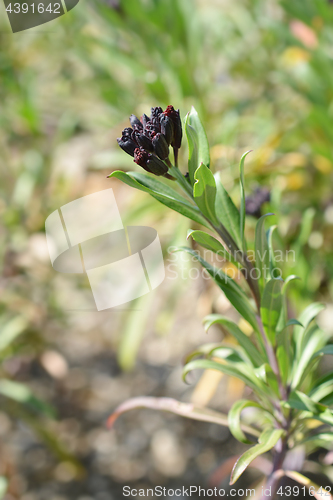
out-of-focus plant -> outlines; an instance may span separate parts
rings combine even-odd
[[[273,498],[278,491],[280,479],[286,475],[314,492],[316,485],[298,471],[286,469],[284,465],[289,452],[300,445],[309,453],[320,447],[331,447],[333,438],[331,430],[333,423],[333,372],[320,376],[317,368],[322,356],[333,354],[333,346],[329,343],[330,335],[321,330],[314,320],[325,305],[314,302],[302,312],[298,318],[289,317],[286,293],[296,276],[290,275],[283,280],[277,267],[272,240],[273,226],[265,231],[265,221],[271,214],[262,215],[256,224],[253,251],[251,256],[245,230],[246,206],[244,183],[244,163],[249,151],[243,154],[240,163],[240,211],[236,206],[220,181],[218,173],[214,175],[210,168],[210,156],[206,134],[195,108],[186,116],[185,127],[189,151],[188,172],[184,175],[178,167],[178,152],[182,137],[179,112],[169,105],[165,111],[160,108],[152,108],[151,116],[144,115],[140,120],[132,114],[130,119],[132,127],[126,128],[118,142],[121,148],[134,158],[134,162],[156,176],[164,178],[164,183],[147,174],[117,171],[111,173],[109,177],[116,178],[135,188],[146,192],[165,205],[210,230],[190,230],[189,236],[200,245],[214,254],[222,255],[229,264],[228,270],[224,271],[203,259],[199,253],[187,247],[179,248],[194,256],[213,279],[239,314],[252,328],[251,336],[246,335],[236,323],[221,315],[210,315],[203,320],[207,331],[213,324],[220,324],[238,343],[205,344],[187,356],[183,372],[184,380],[191,371],[198,369],[213,369],[243,381],[251,392],[251,399],[242,399],[235,402],[227,417],[214,411],[164,398],[139,398],[127,401],[114,411],[109,420],[110,426],[124,412],[137,407],[146,407],[166,410],[190,418],[227,425],[235,438],[251,447],[234,463],[230,483],[234,484],[250,464],[262,454],[272,450],[272,466],[266,482]],[[253,410],[247,426],[242,423],[242,411],[250,406]],[[167,179],[174,180],[183,192],[176,190]],[[174,165],[170,161],[169,150],[171,144],[174,154]]]

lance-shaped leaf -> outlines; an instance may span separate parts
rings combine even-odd
[[[257,457],[267,452],[273,448],[277,443],[282,436],[284,431],[280,429],[267,429],[260,435],[258,444],[252,447],[243,454],[237,461],[234,466],[231,476],[230,485],[234,484],[239,478],[251,462]]]
[[[199,230],[194,230],[190,229],[187,234],[187,238],[192,237],[198,244],[214,253],[223,258],[223,260],[227,260],[233,264],[239,269],[240,265],[233,257],[232,254],[227,251],[219,240],[218,240],[211,235],[203,231]]]
[[[34,396],[34,395],[28,386],[14,381],[4,379],[0,381],[0,394],[17,402],[24,404],[28,408],[33,411],[39,414],[43,414],[51,418],[55,418],[55,412],[52,406],[49,405],[43,401]]]
[[[246,444],[253,444],[253,442],[247,439],[241,427],[241,423],[240,416],[241,418],[241,413],[245,408],[249,407],[262,408],[259,404],[253,401],[247,400],[242,399],[235,402],[230,410],[228,414],[228,419],[229,427],[230,431],[235,438],[239,441]]]
[[[305,486],[309,489],[310,496],[313,496],[317,500],[322,500],[323,496],[327,500],[332,500],[332,496],[330,491],[326,490],[322,487],[318,485],[311,480],[305,476],[296,471],[284,471],[284,475],[301,484]]]
[[[188,363],[192,360],[198,357],[208,355],[212,350],[213,349],[217,347],[221,347],[222,343],[207,343],[200,346],[193,351],[186,355],[184,362],[184,365]]]
[[[185,121],[185,132],[187,137],[189,150],[189,157],[188,164],[190,181],[193,186],[194,183],[194,173],[202,162],[209,168],[210,164],[209,146],[206,134],[197,112],[193,106],[191,110],[186,116]]]
[[[330,394],[333,389],[333,372],[328,372],[330,373],[326,374],[315,381],[315,383],[309,394],[309,396],[315,400],[316,401],[320,401],[320,399],[328,394]]]
[[[276,268],[276,263],[274,254],[273,241],[273,235],[274,231],[277,227],[277,225],[272,225],[274,226],[270,226],[266,234],[267,234],[267,238],[269,251],[269,262],[270,274],[272,278],[278,278],[279,276],[279,269]]]
[[[194,176],[195,182],[193,188],[193,192],[194,200],[204,216],[214,223],[217,223],[217,220],[215,210],[216,188],[215,180],[214,176],[210,170],[205,164],[201,163],[195,172]]]
[[[247,355],[244,350],[240,346],[223,344],[219,343],[208,343],[210,344],[205,344],[196,349],[186,356],[185,360],[185,364],[198,357],[204,356],[208,358],[216,358],[238,362],[244,362],[249,363],[250,361]]]
[[[225,249],[220,241],[219,241],[211,235],[203,231],[199,230],[194,230],[190,229],[187,234],[187,238],[192,237],[198,244],[214,253],[219,255],[224,257],[222,258],[228,259],[228,255],[230,255]]]
[[[312,359],[314,359],[318,357],[322,357],[324,355],[333,355],[333,344],[329,344],[317,351],[313,354]]]
[[[294,326],[296,325],[302,327],[300,328],[304,328],[304,327],[300,321],[296,320],[298,319],[292,318],[290,319],[289,319],[283,328],[283,330],[288,327],[290,326]]]
[[[291,281],[297,280],[300,279],[298,276],[294,275],[289,275],[284,281],[284,283],[282,289],[282,293],[283,295],[287,293],[286,292]]]
[[[304,349],[306,343],[305,338],[308,332],[307,328],[310,324],[313,319],[317,316],[317,314],[325,308],[325,305],[321,303],[312,303],[304,310],[303,310],[298,319],[301,324],[302,324],[304,328],[298,326],[294,327],[293,336],[296,347],[296,358],[299,359],[303,354]]]
[[[311,371],[314,363],[316,363],[316,359],[313,359],[313,355],[326,344],[328,335],[318,328],[316,324],[311,325],[313,326],[308,327],[307,332],[308,341],[304,344],[304,348],[299,358],[295,357],[293,365],[293,369],[289,378],[291,385],[292,389],[297,389],[305,378],[307,374]],[[295,329],[299,327],[296,326]]]
[[[245,362],[247,364],[252,364],[250,359],[245,350],[240,346],[235,346],[224,344],[225,345],[215,347],[208,353],[207,358],[214,359],[220,359],[232,362],[233,363]]]
[[[272,345],[275,345],[275,341],[276,331],[281,311],[282,304],[282,300],[281,289],[283,284],[282,280],[276,279],[271,279],[266,285],[263,292],[261,304],[261,316],[264,328],[267,336]]]
[[[0,351],[4,350],[20,335],[24,332],[27,327],[28,321],[22,316],[17,316],[9,321],[1,328],[0,341]]]
[[[0,476],[0,500],[3,500],[7,491],[8,487],[8,483],[7,479],[3,476]]]
[[[246,204],[245,203],[245,192],[244,169],[244,164],[246,156],[252,151],[246,151],[242,156],[240,162],[240,190],[241,196],[240,219],[240,239],[242,244],[242,248],[244,252],[246,252],[245,229]]]
[[[333,432],[327,432],[325,433],[320,433],[309,436],[308,436],[301,441],[301,444],[313,441],[320,441],[324,442],[329,443],[330,447],[330,449],[333,441]],[[324,443],[321,443],[318,445],[323,446]]]
[[[302,327],[299,321],[293,318],[289,320],[284,324],[284,319],[281,317],[285,315],[283,310],[280,316],[279,322],[277,328],[277,334],[276,339],[277,345],[276,354],[280,370],[282,381],[285,383],[288,379],[290,371],[292,366],[293,360],[294,347],[291,341],[291,333],[288,327],[297,325]],[[282,293],[282,300],[284,301],[285,298]],[[283,309],[285,309],[287,305],[283,305]]]
[[[210,369],[219,371],[229,376],[231,376],[243,381],[248,387],[252,388],[257,395],[261,396],[264,394],[269,397],[271,396],[271,391],[256,374],[252,368],[247,364],[243,362],[218,362],[210,360],[199,360],[190,361],[190,362],[184,366],[183,373],[183,379],[185,380],[188,373],[197,369]]]
[[[290,395],[288,401],[282,404],[287,408],[292,408],[298,410],[303,411],[302,418],[315,419],[322,422],[332,426],[333,424],[333,415],[332,410],[327,407],[327,406],[317,402],[310,398],[305,394],[300,391],[293,391]]]
[[[215,210],[217,218],[219,221],[226,229],[237,244],[238,248],[242,249],[242,242],[240,236],[240,214],[229,195],[223,186],[220,179],[220,174],[219,172],[214,175],[216,186],[216,193]]]
[[[165,411],[179,415],[183,417],[195,420],[218,424],[224,426],[228,427],[228,417],[225,415],[210,409],[195,407],[193,404],[180,402],[174,399],[169,398],[139,397],[130,399],[118,406],[108,419],[107,422],[108,427],[112,427],[117,419],[123,414],[134,409],[146,408]],[[243,425],[242,427],[244,431],[252,435],[257,436],[258,432],[249,426]]]
[[[264,214],[258,221],[256,226],[255,237],[255,260],[259,283],[261,290],[263,290],[265,286],[266,282],[270,276],[270,254],[268,242],[264,225],[266,217],[273,215],[274,214]]]
[[[213,314],[204,318],[204,324],[206,332],[213,324],[219,324],[226,328],[231,335],[236,339],[246,352],[250,358],[254,366],[258,366],[262,365],[265,361],[264,359],[250,339],[240,329],[236,324],[229,319],[223,316],[217,314]]]
[[[290,395],[287,402],[284,406],[298,410],[309,411],[315,414],[319,414],[327,410],[326,406],[317,402],[313,400],[301,391],[293,391]]]
[[[280,393],[277,378],[271,367],[267,362],[260,367],[256,369],[255,370],[256,375],[263,380],[278,397],[280,397]]]
[[[120,180],[126,184],[137,189],[148,193],[158,201],[175,211],[194,221],[207,227],[210,227],[206,220],[201,214],[199,209],[190,203],[173,189],[159,181],[147,175],[134,172],[113,171],[108,177],[114,177]]]
[[[222,270],[212,266],[201,257],[198,253],[191,249],[186,247],[181,247],[176,250],[179,251],[186,251],[198,260],[214,280],[219,287],[225,294],[228,299],[238,312],[242,315],[245,320],[249,322],[255,331],[258,332],[258,325],[254,311],[246,295],[239,285],[231,278],[225,274]]]

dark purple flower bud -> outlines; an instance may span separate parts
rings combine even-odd
[[[143,125],[137,117],[133,114],[130,117],[130,122],[133,128],[137,127],[137,128],[141,130],[143,129]]]
[[[150,122],[150,118],[145,114],[143,114],[141,118],[141,122],[143,125],[144,130],[148,122]]]
[[[167,174],[168,170],[168,168],[160,159],[153,155],[151,155],[149,160],[147,162],[148,171],[156,175],[163,175]]]
[[[158,176],[165,175],[168,171],[168,167],[160,160],[155,156],[149,153],[141,148],[136,148],[134,154],[134,162],[136,163],[147,171],[154,174]]]
[[[174,148],[178,149],[181,147],[182,135],[182,127],[179,110],[176,111],[173,106],[169,105],[166,109],[163,114],[171,119],[173,123],[174,128],[174,132],[173,137],[171,144]]]
[[[146,168],[146,165],[150,154],[143,149],[141,148],[136,148],[134,152],[134,162],[140,166],[144,168]]]
[[[149,152],[154,152],[154,148],[151,140],[147,136],[142,133],[138,132],[135,132],[134,136],[137,143],[141,148]]]
[[[145,131],[149,136],[149,137],[153,138],[155,134],[161,132],[161,128],[159,122],[156,122],[155,119],[153,123],[153,121],[151,121],[148,123],[147,123]]]
[[[162,114],[160,118],[161,132],[164,136],[169,146],[170,145],[173,139],[173,123],[171,119],[167,116],[163,114]]]
[[[246,213],[253,216],[257,218],[261,218],[261,208],[264,203],[270,201],[270,191],[266,188],[257,187],[252,195],[246,197],[245,203],[246,205]]]
[[[137,147],[137,143],[133,140],[132,136],[133,130],[129,127],[124,129],[122,133],[122,137],[117,139],[117,141],[119,145],[125,152],[131,156],[134,156],[134,151]]]
[[[168,158],[169,154],[169,147],[167,142],[165,138],[161,133],[157,133],[153,138],[152,140],[152,144],[154,148],[155,154],[162,160],[164,160]]]
[[[163,113],[163,109],[160,107],[152,107],[151,110],[151,120],[153,120],[155,118],[159,118],[159,116]]]
[[[126,127],[122,132],[122,138],[129,137],[127,138],[132,138],[133,129],[129,127]]]

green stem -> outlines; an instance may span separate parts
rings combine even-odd
[[[191,199],[193,202],[193,194],[191,186],[189,184],[183,175],[177,167],[173,166],[168,157],[167,161],[166,159],[165,161],[169,168],[169,172],[171,173],[173,177],[175,177],[178,183],[181,187]]]
[[[226,245],[229,252],[241,265],[243,268],[241,272],[243,273],[244,277],[248,284],[256,304],[259,314],[260,308],[260,293],[257,281],[251,277],[251,273],[253,266],[251,262],[250,262],[246,253],[241,252],[236,243],[221,222],[219,226],[217,226],[210,220],[204,216],[207,221],[221,238]],[[165,161],[169,168],[169,172],[175,177],[178,183],[190,198],[194,201],[193,192],[192,188],[178,168],[172,165],[169,158]]]
[[[284,401],[288,401],[288,392],[282,381],[282,379],[275,351],[273,347],[270,343],[266,335],[264,330],[262,321],[260,316],[258,316],[257,321],[259,326],[260,332],[264,342],[266,351],[270,365],[277,379],[280,393],[281,396]]]

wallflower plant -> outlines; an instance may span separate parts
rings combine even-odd
[[[227,416],[215,411],[166,398],[134,398],[122,404],[110,417],[108,422],[111,427],[120,414],[135,408],[144,407],[165,410],[185,417],[228,426],[234,438],[250,447],[237,460],[232,470],[230,484],[234,484],[250,464],[263,453],[270,452],[272,457],[271,468],[266,480],[266,488],[270,486],[272,498],[277,493],[281,477],[287,476],[309,488],[314,496],[322,497],[316,491],[317,486],[297,470],[289,470],[287,457],[295,447],[303,447],[308,455],[319,448],[331,449],[333,441],[333,370],[320,377],[318,367],[323,355],[333,355],[333,344],[329,344],[330,336],[320,329],[314,320],[324,304],[313,303],[296,318],[288,318],[287,295],[288,288],[296,276],[292,275],[282,279],[275,265],[272,242],[273,226],[266,231],[265,224],[271,214],[264,214],[257,222],[255,233],[255,259],[250,260],[245,233],[246,203],[244,185],[244,163],[249,150],[240,159],[240,209],[238,210],[220,180],[219,173],[213,174],[210,168],[209,146],[204,128],[194,107],[185,118],[185,131],[189,148],[188,171],[184,176],[178,166],[178,153],[182,140],[182,127],[179,112],[169,105],[165,111],[158,107],[152,109],[150,117],[144,115],[140,120],[132,114],[130,121],[133,128],[126,128],[118,142],[121,148],[134,158],[134,162],[156,176],[174,180],[181,189],[174,189],[169,181],[162,182],[153,176],[136,172],[113,171],[110,175],[137,189],[148,193],[160,202],[209,230],[190,230],[188,236],[204,248],[221,255],[234,266],[242,276],[242,280],[235,280],[222,270],[205,261],[198,252],[186,247],[178,249],[189,253],[199,261],[239,314],[252,328],[252,335],[245,334],[238,324],[221,315],[213,314],[203,319],[206,332],[213,324],[220,324],[238,343],[204,344],[187,356],[183,372],[184,379],[193,370],[213,369],[243,381],[250,390],[250,399],[241,399],[234,403]],[[249,406],[253,408],[244,424],[242,411]],[[170,161],[169,146],[173,149],[174,165]]]

